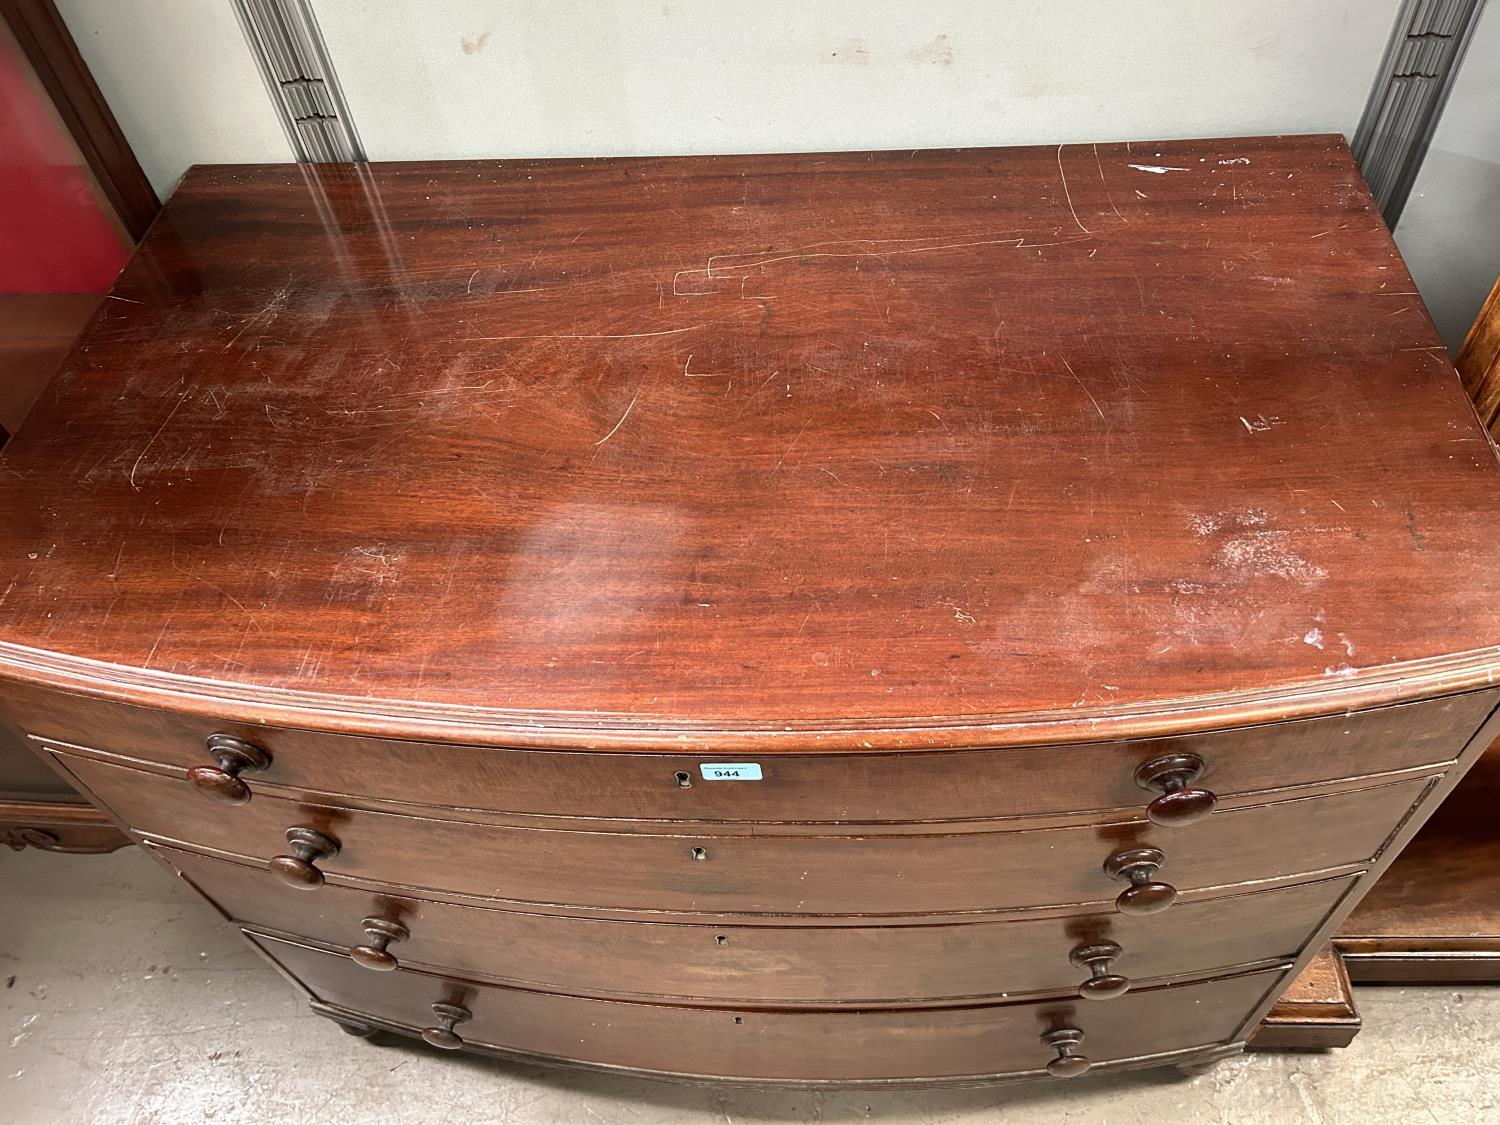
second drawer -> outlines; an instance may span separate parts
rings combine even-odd
[[[199,799],[184,780],[89,759],[58,755],[81,783],[138,832],[258,859],[303,872],[309,882],[328,872],[385,883],[517,902],[626,911],[776,914],[891,915],[993,910],[1108,902],[1123,889],[1102,870],[1108,855],[1151,846],[1165,853],[1159,878],[1183,890],[1269,879],[1362,863],[1376,853],[1429,783],[1420,778],[1319,797],[1223,811],[1185,827],[1163,829],[1144,821],[1004,832],[966,831],[922,835],[838,834],[696,835],[532,829],[309,804],[266,796],[227,812]],[[287,830],[336,841],[338,851],[304,863]]]
[[[1111,942],[1122,950],[1107,971],[1137,982],[1192,975],[1254,962],[1292,959],[1351,885],[1350,877],[1184,904],[1165,914],[1132,917],[1109,911],[1064,918],[891,926],[785,926],[616,921],[470,907],[329,884],[319,896],[289,895],[264,869],[153,845],[155,852],[231,917],[242,923],[346,947],[364,947],[365,960],[387,968],[410,964],[465,976],[557,991],[732,1003],[805,1004],[892,1003],[1074,993],[1091,972],[1070,962],[1070,952]]]

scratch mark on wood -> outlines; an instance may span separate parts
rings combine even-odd
[[[135,491],[140,491],[135,478],[142,461],[151,447],[170,422],[188,396],[188,392],[184,391],[162,424],[153,435],[141,452],[133,466],[129,475],[129,482]]]
[[[1105,414],[1094,396],[1086,385],[1076,373],[1067,360],[1063,359],[1062,361],[1069,374],[1084,392],[1094,406],[1101,419],[1107,421]]]
[[[220,587],[197,575],[192,573],[180,566],[173,560],[171,564],[173,568],[186,575],[191,579],[204,585],[218,593],[246,614],[251,624],[259,627],[254,617],[243,603]]]
[[[1112,212],[1124,223],[1128,225],[1128,221],[1118,210],[1113,201],[1102,166],[1098,152],[1097,144],[1093,144],[1092,148],[1100,180],[1105,192],[1107,200]]]
[[[1063,167],[1062,156],[1063,145],[1058,145],[1056,153],[1056,160],[1061,182],[1069,209],[1075,223],[1085,234],[1092,234],[1079,219],[1071,197]]]
[[[780,469],[787,455],[791,453],[798,443],[803,435],[811,424],[811,419],[803,423],[804,424],[785,451],[778,460],[772,471],[774,473]]]
[[[638,333],[580,334],[530,334],[484,337],[467,337],[465,341],[476,342],[533,339],[625,339],[646,338],[673,335],[702,330],[707,325],[697,325],[687,327]]]
[[[272,297],[262,309],[247,319],[240,329],[223,347],[226,351],[231,347],[252,328],[264,321],[267,327],[277,318],[286,305],[291,293],[291,284],[289,279]]]
[[[606,442],[621,428],[631,412],[640,395],[640,391],[637,391],[618,421],[612,429],[600,439],[593,444],[600,446]]]
[[[691,372],[689,368],[693,353],[689,353],[685,361],[683,369],[684,376],[688,378],[703,378],[722,377],[729,373],[723,372]]]
[[[673,295],[677,297],[710,296],[714,291],[685,291],[680,290],[681,278],[688,276],[699,276],[711,281],[733,280],[737,276],[734,271],[748,270],[794,260],[800,263],[813,259],[874,257],[883,260],[897,256],[989,246],[1008,245],[1018,249],[1059,246],[1087,240],[1074,237],[1052,242],[1028,242],[1026,233],[1013,237],[993,237],[955,242],[933,242],[934,236],[922,238],[872,239],[841,239],[810,244],[769,258],[719,265],[721,259],[743,256],[730,253],[711,254],[704,268],[681,269],[673,275]],[[892,243],[906,243],[927,241],[930,245],[890,249],[858,249],[840,252],[817,250],[818,247],[843,244],[874,247]],[[743,299],[763,299],[764,293]],[[1092,238],[1091,233],[1084,227],[1084,233]],[[742,289],[745,278],[740,278]]]
[[[973,625],[977,624],[977,620],[975,616],[953,603],[942,603],[945,607],[953,610],[955,620],[965,624]]]
[[[143,668],[149,668],[154,657],[164,636],[171,624],[172,614],[169,613],[157,635],[148,655],[143,664]]]

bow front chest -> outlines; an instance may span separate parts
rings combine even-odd
[[[687,1077],[773,1082],[970,1082],[1210,1060],[1238,1050],[1272,1002],[1491,738],[1500,652],[1500,472],[1389,236],[1340,138],[1300,137],[942,152],[205,168],[190,171],[0,464],[0,714],[15,733],[238,926],[318,1011],[354,1030],[410,1031],[435,1045]]]

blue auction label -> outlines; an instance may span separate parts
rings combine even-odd
[[[762,768],[758,763],[701,763],[699,769],[704,780],[757,781],[762,780]]]

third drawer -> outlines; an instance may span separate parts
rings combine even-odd
[[[317,896],[289,896],[264,869],[153,845],[153,851],[229,916],[242,923],[343,947],[382,945],[380,925],[366,932],[366,919],[399,925],[406,934],[385,947],[384,967],[404,965],[550,991],[705,1002],[820,1005],[879,1004],[1074,993],[1090,973],[1069,961],[1073,949],[1109,942],[1122,950],[1108,969],[1136,984],[1197,975],[1253,963],[1293,959],[1354,882],[1352,876],[1186,903],[1165,914],[1133,917],[1105,911],[1056,918],[890,926],[848,925],[794,926],[622,921],[482,908],[336,885]]]

